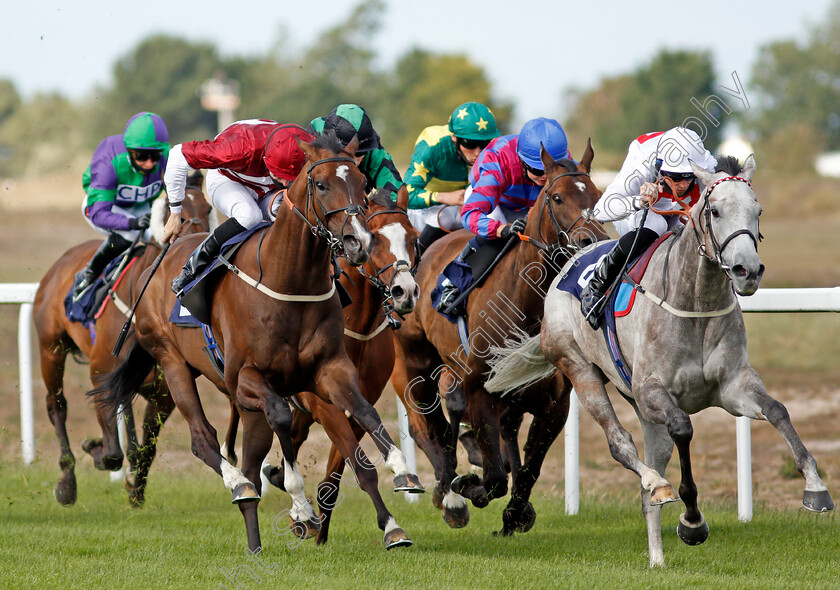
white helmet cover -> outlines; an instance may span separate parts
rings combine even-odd
[[[695,163],[710,172],[714,171],[717,161],[705,147],[699,135],[693,130],[683,127],[675,127],[664,133],[659,139],[656,157],[662,171],[677,173],[691,173],[692,169],[689,160]]]

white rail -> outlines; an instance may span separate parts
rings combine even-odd
[[[18,336],[20,383],[21,429],[22,457],[26,465],[34,460],[34,430],[32,384],[31,334],[32,304],[37,287],[35,283],[0,284],[0,304],[20,304]],[[743,312],[840,312],[840,287],[824,288],[759,289],[753,296],[739,299]],[[565,429],[565,510],[568,515],[578,514],[579,507],[579,409],[576,395],[573,391],[569,414]],[[752,519],[751,438],[749,418],[739,416],[736,420],[736,437],[738,470],[738,508],[739,520],[746,522]],[[404,409],[400,408],[400,429],[408,433],[407,420]],[[412,459],[413,445],[406,445],[410,439],[403,439],[403,451]]]

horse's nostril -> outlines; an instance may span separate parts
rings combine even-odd
[[[399,286],[395,286],[391,288],[391,294],[394,299],[398,300],[402,298],[405,292],[403,288]]]
[[[351,252],[357,252],[360,248],[360,243],[358,239],[354,236],[350,235],[343,236],[343,244],[346,251]]]
[[[732,271],[735,276],[744,277],[748,276],[748,272],[746,268],[742,265],[735,265],[732,267]]]
[[[420,294],[420,290],[419,286],[415,286],[413,295],[415,300],[418,299],[419,299]]]

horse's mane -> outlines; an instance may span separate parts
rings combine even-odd
[[[378,190],[370,196],[369,200],[373,203],[387,209],[397,209],[398,205],[390,195],[394,194],[390,191],[382,190]]]
[[[314,147],[328,150],[336,154],[343,153],[347,153],[341,143],[336,134],[333,130],[329,129],[320,134],[314,134],[315,138],[311,145]]]
[[[724,172],[732,176],[736,176],[742,172],[742,167],[737,158],[732,156],[717,155],[717,164],[715,168],[715,173]]]

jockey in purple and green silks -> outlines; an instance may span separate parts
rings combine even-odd
[[[108,236],[81,274],[81,280],[77,281],[73,297],[77,297],[89,287],[112,259],[125,250],[149,225],[152,202],[160,195],[163,189],[162,176],[169,150],[168,131],[161,117],[153,113],[141,112],[130,118],[122,135],[107,136],[95,149],[91,162],[83,176],[83,187],[86,193],[82,210],[88,223],[97,231]]]

